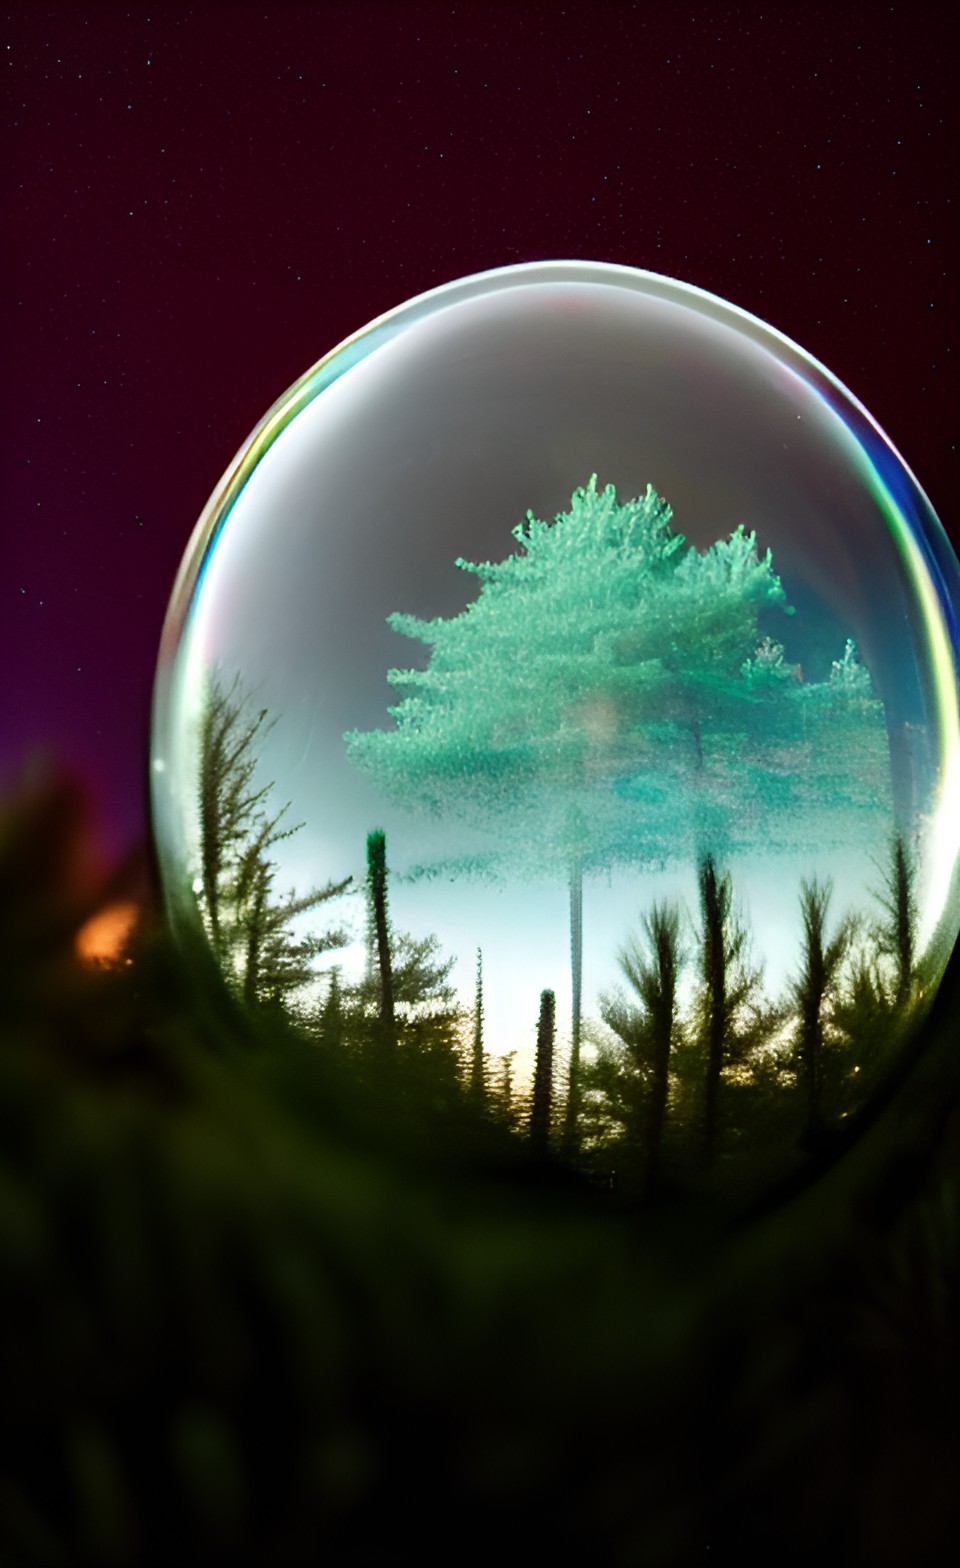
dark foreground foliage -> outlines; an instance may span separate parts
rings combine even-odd
[[[625,1215],[466,1108],[452,1118],[410,1086],[363,1088],[282,1026],[235,1013],[212,973],[206,986],[184,980],[157,922],[146,914],[120,962],[98,969],[76,958],[76,930],[110,892],[82,862],[82,814],[69,788],[49,785],[8,801],[0,814],[0,1563],[17,1565],[561,1563],[679,1565],[714,1560],[799,1564],[822,1552],[845,1563],[914,1564],[952,1562],[959,1530],[957,1410],[960,1406],[960,1121],[955,1030],[956,968],[948,974],[916,1065],[856,1147],[794,1197],[736,1227],[709,1212],[706,1199]]]

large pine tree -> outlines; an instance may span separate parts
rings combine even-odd
[[[570,897],[572,1030],[566,1145],[575,1143],[582,1002],[582,884],[591,869],[683,862],[767,842],[790,845],[834,830],[816,822],[851,796],[869,812],[889,809],[889,772],[881,707],[854,677],[860,669],[850,646],[843,669],[852,679],[805,689],[779,646],[761,633],[761,615],[786,601],[770,557],[742,527],[700,552],[671,527],[671,509],[650,486],[643,497],[619,502],[612,484],[599,491],[594,475],[552,523],[529,516],[512,531],[518,548],[499,562],[456,564],[480,583],[480,594],[459,615],[427,621],[399,613],[388,618],[393,629],[429,647],[427,667],[388,672],[401,700],[390,709],[395,728],[347,734],[348,756],[392,799],[458,819],[486,836],[486,850],[446,866],[453,876],[479,869],[526,876],[565,875]]]

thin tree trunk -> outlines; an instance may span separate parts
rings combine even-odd
[[[223,867],[224,849],[224,827],[218,786],[224,782],[217,775],[214,744],[215,721],[219,724],[218,701],[208,690],[207,707],[203,721],[200,778],[201,855],[203,891],[213,950],[218,960],[222,960],[220,910],[220,875]]]
[[[396,1029],[393,981],[387,903],[387,882],[385,836],[382,830],[374,830],[367,836],[368,884],[376,943],[380,985],[380,1020],[381,1043],[385,1054],[392,1057],[396,1048]]]
[[[483,984],[482,951],[478,947],[477,953],[475,1005],[470,1080],[470,1093],[477,1102],[482,1105],[486,1099],[485,1084],[483,1034],[484,1011],[483,1006]]]
[[[570,937],[572,1000],[571,1046],[568,1087],[562,1142],[564,1154],[570,1157],[576,1153],[579,1141],[580,1087],[580,1065],[582,1014],[583,914],[583,879],[581,858],[576,855],[571,864],[569,888],[570,896]]]
[[[725,933],[726,917],[722,888],[718,880],[713,856],[707,855],[701,864],[700,885],[703,926],[703,976],[705,984],[704,998],[707,1065],[703,1133],[704,1159],[710,1165],[715,1157],[718,1122],[719,1099],[727,1025],[727,1002]]]

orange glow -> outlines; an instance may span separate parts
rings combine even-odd
[[[86,962],[108,963],[117,959],[137,917],[138,907],[134,902],[125,901],[112,904],[96,913],[81,927],[76,937],[76,950],[79,957]]]

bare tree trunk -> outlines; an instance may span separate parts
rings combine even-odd
[[[477,954],[475,1003],[470,1080],[469,1087],[470,1093],[477,1103],[482,1105],[486,1098],[485,1071],[483,1040],[483,1025],[484,1021],[482,951],[478,947]]]
[[[386,1056],[392,1056],[396,1049],[396,1029],[392,967],[387,904],[387,882],[385,836],[382,830],[376,829],[367,836],[368,886],[375,935],[381,994],[380,1011],[381,1044]]]
[[[583,885],[582,862],[579,856],[575,856],[571,864],[569,888],[570,894],[570,939],[572,998],[571,1050],[562,1144],[564,1154],[569,1157],[576,1153],[579,1141],[580,1087],[580,1062],[582,1019],[583,910]]]

